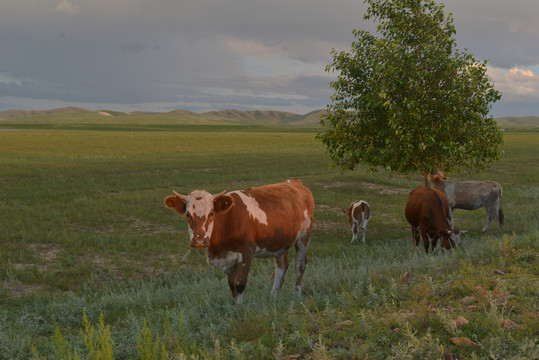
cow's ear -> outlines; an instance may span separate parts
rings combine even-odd
[[[181,200],[178,196],[169,196],[164,199],[164,203],[167,208],[175,210],[175,211],[181,215],[185,214],[186,210],[186,206],[185,202]]]
[[[234,203],[234,201],[232,197],[228,195],[222,195],[214,199],[214,211],[217,213],[225,213],[229,211]]]
[[[346,208],[342,208],[342,212],[346,214],[348,211],[348,209]]]

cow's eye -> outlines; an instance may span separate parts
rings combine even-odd
[[[214,211],[212,210],[209,215],[209,217],[213,217],[214,215]]]
[[[186,214],[186,218],[189,219],[191,217],[190,213],[187,212]]]

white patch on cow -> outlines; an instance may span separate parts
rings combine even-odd
[[[235,252],[229,251],[224,258],[217,257],[211,258],[208,255],[208,263],[213,266],[221,270],[226,273],[230,273],[236,268],[239,263],[242,263],[242,254],[239,252]]]
[[[303,238],[307,236],[307,231],[309,228],[311,224],[311,220],[308,213],[307,209],[305,209],[304,212],[304,219],[301,224],[300,228],[296,237],[297,240]]]
[[[237,305],[241,305],[243,301],[244,293],[241,293],[236,296],[236,303]]]
[[[450,234],[451,241],[452,239],[456,246],[459,246],[461,242],[460,238],[460,234],[453,232],[452,231],[451,236]]]
[[[213,231],[214,225],[214,221],[212,220],[211,222],[207,223],[208,227],[203,227],[203,228],[205,231],[205,235],[208,239],[211,238],[212,233]]]
[[[257,257],[275,257],[281,255],[287,251],[287,249],[286,248],[282,248],[276,251],[270,251],[264,248],[260,248],[257,246],[255,250],[254,256]]]
[[[266,212],[261,209],[256,199],[246,194],[242,191],[231,192],[237,194],[245,205],[250,216],[261,224],[268,225],[267,216]]]
[[[307,250],[307,246],[301,241],[297,241],[297,246],[295,259],[296,271],[296,277],[298,278],[302,276],[302,274],[300,269],[305,267],[305,261]]]
[[[186,197],[186,211],[193,215],[200,217],[208,217],[209,213],[213,210],[213,195],[204,190],[195,190]]]
[[[186,210],[191,216],[195,216],[199,218],[209,219],[209,213],[214,209],[213,200],[213,195],[204,190],[195,190],[186,197]],[[200,236],[210,238],[212,234],[214,225],[213,221],[204,224],[202,228],[204,232],[203,234],[197,234]],[[193,239],[195,235],[193,230],[190,225],[188,226],[189,230],[190,238]]]

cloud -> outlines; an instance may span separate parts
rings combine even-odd
[[[376,30],[376,23],[361,20],[367,5],[357,0],[275,0],[265,3],[249,0],[12,0],[0,0],[0,111],[8,107],[43,108],[46,99],[53,107],[62,102],[70,105],[130,110],[186,108],[195,111],[228,108],[250,109],[267,108],[305,112],[326,107],[332,94],[329,84],[338,75],[323,71],[331,60],[330,49],[349,51],[353,40],[352,29]],[[539,9],[538,0],[453,0],[446,3],[446,12],[454,12],[458,49],[466,48],[479,59],[488,59],[489,74],[504,97],[496,105],[497,110],[516,104],[510,111],[527,107],[526,114],[539,112],[538,78],[539,74],[539,22],[535,20]]]
[[[488,73],[495,85],[496,89],[500,90],[503,94],[502,100],[506,101],[517,102],[539,101],[539,77],[531,70],[514,67],[508,70],[499,68],[489,68]]]
[[[78,6],[72,4],[67,0],[63,0],[55,6],[55,11],[71,15],[77,14],[78,12]]]

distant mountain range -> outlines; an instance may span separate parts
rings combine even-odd
[[[242,111],[233,109],[198,113],[180,109],[167,112],[122,112],[106,110],[98,110],[94,111],[76,107],[65,107],[49,110],[14,110],[0,111],[0,123],[49,123],[57,121],[75,123],[119,123],[132,120],[156,123],[207,124],[280,125],[315,127],[320,126],[320,116],[324,109],[316,110],[304,115],[272,110],[256,111]],[[533,116],[526,117],[504,117],[495,119],[500,127],[508,129],[516,128],[521,129],[539,129],[539,117]]]
[[[0,122],[17,122],[22,121],[26,123],[31,122],[47,123],[55,119],[69,119],[73,122],[78,115],[80,122],[97,122],[100,118],[104,123],[117,122],[110,118],[115,117],[117,121],[138,118],[152,119],[156,121],[190,123],[250,124],[273,125],[289,125],[308,126],[319,125],[321,110],[317,110],[304,115],[271,110],[255,111],[226,110],[197,113],[185,110],[175,110],[168,112],[123,112],[104,110],[93,111],[76,107],[65,107],[49,110],[14,110],[0,111]]]

